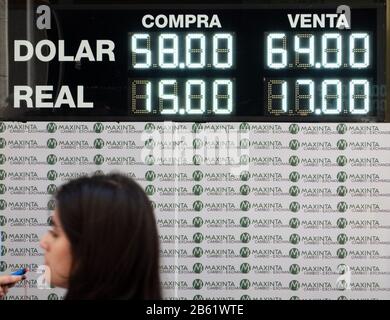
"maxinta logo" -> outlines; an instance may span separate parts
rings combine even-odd
[[[299,187],[295,186],[291,186],[289,189],[289,193],[290,195],[295,197],[299,195],[300,194],[300,190]]]
[[[203,187],[200,185],[196,185],[194,186],[193,186],[192,190],[194,194],[199,196],[200,195],[203,193]]]
[[[289,179],[290,181],[295,183],[299,181],[300,179],[300,174],[298,172],[294,171],[289,174]]]
[[[103,139],[99,138],[98,138],[94,140],[94,145],[95,149],[102,149],[104,147],[104,143]]]
[[[53,293],[52,293],[48,295],[47,299],[50,300],[59,300],[59,298],[57,294]]]
[[[203,143],[201,139],[197,138],[195,139],[194,139],[192,144],[194,149],[199,149],[203,147]]]
[[[6,147],[7,143],[5,139],[4,138],[0,138],[0,149],[2,149]]]
[[[203,281],[200,279],[195,279],[193,282],[193,288],[197,290],[198,290],[202,289],[203,285]]]
[[[294,275],[296,275],[300,273],[300,269],[301,270],[299,265],[297,264],[292,264],[289,268],[290,273]]]
[[[104,157],[100,154],[98,154],[94,156],[93,160],[96,165],[102,165],[104,162]]]
[[[155,148],[156,144],[154,140],[151,138],[150,138],[146,140],[144,145],[145,145],[146,148],[150,150],[154,148]]]
[[[347,125],[345,124],[338,124],[336,128],[337,132],[340,134],[345,134],[347,131]]]
[[[299,258],[300,254],[300,251],[296,248],[292,248],[291,250],[290,248],[289,254],[290,258],[295,259]]]
[[[294,229],[297,229],[300,225],[300,221],[296,218],[292,218],[291,220],[290,218],[289,225],[290,227]]]
[[[7,270],[7,266],[8,267],[6,262],[4,261],[0,261],[0,272],[4,272]]]
[[[346,274],[349,270],[349,266],[348,266],[345,264],[339,264],[337,267],[337,272],[341,275]]]
[[[348,177],[347,173],[343,171],[339,171],[341,172],[338,172],[337,177],[338,182],[342,183],[346,181]]]
[[[6,241],[8,237],[6,232],[2,231],[0,233],[0,238],[1,242],[5,242]]]
[[[50,149],[54,149],[56,148],[58,144],[56,140],[57,139],[51,138],[47,140],[47,147]]]
[[[249,186],[247,185],[242,185],[240,188],[240,194],[243,195],[247,195],[249,194],[251,190]]]
[[[343,229],[345,229],[347,227],[348,223],[346,219],[344,218],[340,218],[337,220],[337,224],[338,228]]]
[[[0,216],[0,226],[5,226],[7,223],[7,218],[5,216],[1,215]]]
[[[289,146],[291,150],[298,150],[300,146],[300,144],[298,140],[294,139],[290,141]]]
[[[195,217],[193,220],[193,225],[198,228],[202,226],[204,222],[202,218],[200,217]]]
[[[49,184],[51,185],[48,185],[47,189],[47,193],[51,195],[55,194],[57,190],[57,186],[53,184]]]
[[[151,123],[147,123],[146,125],[145,123],[144,131],[147,133],[152,133],[155,129],[155,125]]]
[[[202,202],[199,200],[198,200],[194,202],[193,205],[193,209],[198,212],[202,210],[204,206]]]
[[[347,211],[348,210],[348,206],[346,202],[339,202],[337,205],[337,210],[342,213]]]
[[[0,184],[0,194],[5,194],[7,192],[7,188],[4,184]]]
[[[194,181],[197,181],[198,182],[202,180],[204,176],[205,175],[201,172],[203,171],[197,170],[195,171],[194,171],[192,176]]]
[[[295,245],[299,243],[300,241],[300,236],[297,234],[292,234],[291,236],[290,234],[289,242]]]
[[[251,284],[249,280],[247,279],[242,279],[240,282],[240,288],[244,290],[245,290],[249,289]]]
[[[57,156],[53,154],[49,154],[51,155],[48,155],[46,160],[47,162],[47,164],[52,165],[56,164],[57,162]]]
[[[0,154],[0,165],[1,165],[5,164],[6,160],[6,156],[4,154]]]
[[[198,123],[194,123],[192,126],[192,132],[194,133],[198,133],[202,131],[203,129],[203,128],[202,124]]]
[[[239,127],[239,131],[242,132],[246,132],[250,130],[250,126],[249,123],[241,123]]]
[[[192,252],[194,256],[194,257],[198,258],[202,257],[203,253],[203,249],[199,247],[195,247]]]
[[[145,174],[145,180],[148,181],[154,181],[156,178],[156,173],[153,171],[147,171]]]
[[[54,170],[50,170],[49,172],[48,170],[47,176],[48,180],[53,181],[55,181],[58,177],[58,175],[56,171]]]
[[[249,257],[251,252],[249,248],[247,247],[242,247],[240,250],[240,256],[244,258],[245,258]]]
[[[251,175],[249,171],[243,171],[242,173],[241,171],[240,177],[241,181],[248,181],[250,179]]]
[[[150,196],[154,195],[156,191],[156,189],[153,185],[149,185],[145,187],[145,193]]]
[[[0,256],[5,256],[7,253],[7,249],[3,244],[0,248]]]
[[[294,201],[295,202],[291,202],[289,206],[289,210],[294,213],[297,213],[300,209],[300,205],[299,203]]]
[[[289,160],[289,164],[292,166],[298,166],[300,162],[300,159],[296,156],[294,155],[290,157]]]
[[[240,239],[242,243],[249,243],[251,241],[251,237],[249,233],[243,233],[240,235]]]
[[[299,290],[300,286],[300,283],[296,280],[292,280],[289,284],[289,288],[290,290],[295,291]]]
[[[291,124],[289,127],[289,132],[292,134],[297,134],[299,131],[299,126],[296,124]]]
[[[250,202],[245,200],[241,202],[240,205],[240,209],[243,211],[249,211],[251,207],[251,204],[249,203]]]
[[[199,243],[203,242],[204,238],[203,234],[201,233],[195,233],[193,236],[193,240],[195,243]]]
[[[339,234],[337,237],[337,242],[341,245],[343,245],[347,243],[348,241],[348,236],[345,234]]]
[[[93,127],[94,132],[97,133],[102,133],[104,130],[104,125],[101,123],[95,123]]]
[[[244,139],[240,140],[240,148],[243,149],[248,149],[250,146],[250,140],[248,139]]]
[[[342,155],[340,156],[338,156],[336,160],[336,161],[339,167],[340,166],[346,166],[348,162],[347,158],[345,157],[347,156]]]
[[[247,217],[242,217],[240,220],[240,226],[245,228],[249,227],[251,222],[249,218]]]
[[[196,263],[193,265],[193,269],[194,273],[195,273],[199,274],[203,272],[204,268],[202,264],[200,263]]]
[[[201,164],[203,160],[201,156],[199,155],[194,155],[193,158],[193,164],[195,165],[199,165]]]
[[[337,188],[337,192],[338,196],[342,196],[342,197],[346,196],[347,192],[347,188],[344,186],[340,186]]]
[[[53,224],[53,217],[51,216],[50,215],[47,219],[47,224],[48,226],[52,226]]]
[[[347,257],[347,250],[344,248],[340,248],[337,250],[337,254],[338,258],[343,259]]]
[[[55,200],[49,200],[47,204],[48,211],[49,210],[55,210],[56,205]]]
[[[48,123],[46,127],[47,132],[50,133],[55,133],[57,130],[57,125],[55,123],[51,122],[52,123]]]
[[[337,290],[343,291],[347,289],[348,287],[348,282],[344,279],[339,279],[338,281],[337,279],[336,286]]]
[[[155,159],[153,155],[147,155],[145,158],[145,164],[150,165],[154,165],[155,161]]]
[[[0,202],[0,210],[5,210],[7,207],[7,202],[5,200],[1,199]]]
[[[348,144],[346,140],[342,139],[338,141],[337,144],[337,148],[340,150],[345,150],[347,148]]]
[[[251,271],[251,266],[247,263],[243,263],[240,265],[240,269],[241,273],[247,274],[248,273]]]
[[[248,165],[250,161],[250,157],[247,155],[241,155],[240,158],[239,162],[241,166],[242,165]]]
[[[4,170],[0,169],[0,180],[5,180],[7,176],[7,174]]]
[[[2,133],[6,131],[6,126],[4,122],[0,122],[0,133]]]

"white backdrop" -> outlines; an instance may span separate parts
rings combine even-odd
[[[128,175],[140,183],[153,201],[160,234],[162,283],[165,299],[390,299],[390,202],[390,126],[386,124],[345,124],[233,123],[156,123],[32,122],[26,123],[6,122],[0,124],[0,214],[1,242],[0,273],[9,273],[22,265],[35,269],[43,263],[43,253],[39,246],[39,239],[47,230],[47,219],[54,208],[50,195],[58,185],[84,174],[119,171]],[[62,299],[65,291],[58,289],[38,289],[40,274],[32,272],[26,281],[10,292],[7,299]]]

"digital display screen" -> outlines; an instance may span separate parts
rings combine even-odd
[[[84,99],[94,103],[93,116],[110,117],[138,121],[152,120],[193,121],[368,121],[384,121],[384,65],[385,57],[383,8],[379,6],[351,7],[349,15],[337,12],[335,6],[312,5],[309,9],[303,6],[259,5],[200,6],[180,5],[142,8],[127,6],[119,9],[114,6],[98,9],[91,6],[91,10],[80,10],[58,7],[56,11],[60,27],[48,33],[49,39],[57,40],[55,30],[60,29],[68,51],[74,53],[81,42],[86,39],[93,43],[98,39],[108,39],[115,43],[115,61],[86,61],[82,59],[79,63],[50,61],[48,82],[54,83],[54,88],[67,84],[75,95],[77,86],[84,86]],[[39,117],[49,113],[53,116],[74,116],[89,117],[91,110],[55,108],[51,110],[25,108],[24,115]],[[58,85],[55,81],[59,76],[61,80]]]
[[[258,77],[257,82],[263,81],[264,91],[263,103],[265,114],[274,116],[285,115],[373,115],[375,106],[370,92],[375,76],[371,57],[373,53],[370,34],[366,32],[298,33],[265,33],[262,41],[265,48],[264,57],[246,63],[263,65],[265,78]],[[132,113],[140,115],[152,114],[225,115],[235,114],[236,98],[236,86],[235,79],[239,77],[235,63],[236,49],[235,32],[229,33],[135,33],[129,35],[131,55],[130,73],[139,74],[147,71],[149,78],[131,79],[131,95]],[[289,76],[289,71],[300,70],[301,76]],[[157,70],[159,75],[167,75],[162,78],[152,77]],[[182,74],[193,75],[192,78],[184,78]],[[208,76],[213,73],[217,76],[215,78]]]

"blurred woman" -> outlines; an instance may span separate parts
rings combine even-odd
[[[41,240],[40,244],[45,252],[45,264],[50,268],[50,284],[67,289],[65,299],[161,299],[161,293],[159,271],[159,244],[157,227],[152,206],[148,198],[142,188],[132,180],[120,174],[110,174],[87,177],[82,177],[67,183],[59,188],[55,196],[56,204],[56,209],[52,218],[52,228]]]

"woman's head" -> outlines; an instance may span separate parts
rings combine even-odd
[[[56,194],[56,209],[52,220],[54,228],[42,239],[41,245],[45,250],[45,263],[49,266],[51,273],[51,283],[68,289],[66,299],[161,299],[159,272],[159,243],[156,222],[151,204],[146,195],[139,185],[130,179],[118,174],[84,177],[71,181],[59,188]]]

